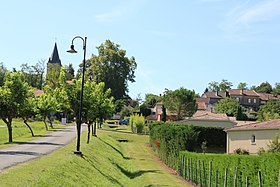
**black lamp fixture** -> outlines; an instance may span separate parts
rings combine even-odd
[[[86,45],[87,37],[83,38],[81,36],[77,36],[72,39],[72,43],[70,47],[70,50],[66,51],[69,53],[77,53],[77,52],[74,47],[74,43],[73,45],[74,40],[78,38],[82,40],[83,42],[83,49],[84,53],[83,60],[82,79],[82,86],[81,90],[80,99],[79,113],[77,127],[77,142],[76,151],[74,151],[74,154],[81,155],[82,155],[82,153],[80,149],[80,141],[81,133],[82,117],[83,99],[84,85],[84,81],[85,67],[86,49]]]

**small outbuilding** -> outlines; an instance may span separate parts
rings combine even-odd
[[[229,154],[234,153],[234,151],[240,148],[244,150],[246,150],[251,154],[257,154],[260,149],[262,148],[266,150],[268,149],[268,145],[272,142],[273,138],[277,134],[279,138],[280,128],[280,120],[270,120],[268,121],[252,123],[247,125],[237,126],[233,128],[228,129],[224,130],[227,132],[227,153]]]

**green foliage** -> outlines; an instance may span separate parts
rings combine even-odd
[[[177,168],[177,161],[179,157],[179,151],[183,150],[187,150],[191,151],[195,149],[197,141],[198,135],[199,133],[195,131],[194,127],[191,125],[179,125],[172,123],[153,122],[155,123],[153,123],[149,124],[150,134],[150,143],[151,145],[158,154],[161,159],[162,160],[168,165],[173,168]]]
[[[227,186],[234,186],[233,181],[235,173],[237,167],[237,186],[244,186],[247,176],[249,180],[250,186],[258,186],[258,171],[261,171],[262,175],[262,179],[264,186],[278,186],[278,178],[280,166],[280,154],[263,154],[259,156],[247,155],[239,155],[233,154],[229,155],[221,154],[205,154],[193,153],[185,151],[181,151],[180,154],[180,159],[185,157],[186,163],[186,170],[188,176],[188,166],[190,166],[190,158],[192,163],[191,171],[195,174],[195,165],[200,163],[200,169],[203,161],[205,167],[206,181],[208,184],[209,174],[209,167],[211,161],[212,167],[211,175],[212,187],[215,183],[216,171],[218,174],[218,186],[223,186],[224,182],[224,176],[225,170],[227,167]],[[199,184],[200,177],[198,174],[197,180],[194,176],[192,181]],[[181,160],[178,160],[179,166],[179,171],[184,171],[183,167],[184,166],[180,164]]]
[[[120,45],[114,43],[107,39],[104,43],[97,47],[98,51],[98,56],[93,55],[87,63],[87,76],[92,76],[92,80],[97,80],[105,83],[105,89],[110,88],[112,96],[117,100],[121,99],[127,94],[128,88],[128,82],[135,82],[135,77],[134,73],[137,66],[134,56],[130,58],[126,57],[126,50],[120,49]]]
[[[277,132],[273,138],[272,142],[268,145],[268,148],[267,152],[270,153],[275,153],[280,152],[280,148],[279,135],[278,136]]]
[[[249,85],[245,82],[240,82],[237,87],[238,89],[242,89],[245,90],[249,88],[247,86]]]
[[[31,93],[27,83],[26,84],[23,80],[23,74],[20,72],[9,72],[7,71],[5,75],[5,79],[4,84],[0,89],[0,115],[3,121],[7,124],[9,136],[9,142],[13,142],[12,135],[12,121],[16,116],[20,115],[20,111],[21,107],[25,107],[24,106],[27,101],[27,100]]]
[[[272,93],[273,90],[271,84],[266,81],[266,82],[261,83],[259,86],[253,86],[251,89],[255,90],[256,92],[263,93]]]
[[[170,111],[176,113],[178,121],[180,119],[181,119],[186,116],[186,117],[190,117],[196,112],[197,108],[195,97],[196,95],[194,91],[190,91],[182,87],[174,91],[168,90],[167,90],[164,97],[163,98],[163,103],[166,108]]]
[[[248,118],[246,114],[244,114],[241,106],[238,106],[236,117],[236,120],[247,120]]]
[[[263,121],[271,119],[280,119],[280,101],[273,102],[271,101],[266,104],[260,107],[260,110],[258,112],[258,119],[259,121]]]
[[[140,115],[140,116],[137,114],[133,114],[135,115],[131,115],[129,121],[130,127],[131,125],[132,132],[140,134],[143,132],[144,127],[145,123],[145,119],[144,116]]]
[[[146,94],[145,96],[145,100],[143,104],[144,105],[148,108],[150,108],[154,107],[156,103],[161,101],[163,99],[159,96],[154,94]]]
[[[4,82],[5,72],[6,74],[7,70],[3,63],[4,62],[0,62],[0,86],[3,86]]]
[[[215,81],[209,83],[208,86],[209,90],[213,92],[220,91],[224,92],[229,89],[231,89],[232,85],[232,83],[227,80],[223,79],[222,80],[220,83]]]
[[[235,99],[230,98],[226,97],[227,98],[222,99],[220,102],[215,105],[215,111],[219,112],[220,113],[225,113],[229,116],[236,116],[239,105],[240,106],[238,101]]]
[[[75,72],[72,64],[71,63],[67,66],[65,66],[66,74],[66,80],[70,80],[74,79],[75,76]]]
[[[59,64],[55,64],[49,63],[48,62],[47,67],[46,84],[50,86],[52,88],[56,88],[58,86],[59,82],[59,78],[61,66]]]

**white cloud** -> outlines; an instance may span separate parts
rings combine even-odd
[[[250,1],[247,1],[236,7],[230,11],[227,15],[227,21],[226,25],[225,30],[231,32],[238,32],[243,30],[244,29],[249,29],[253,26],[252,25],[264,22],[272,21],[280,16],[280,1],[278,0],[265,0],[267,1],[262,1],[258,3],[254,3]]]

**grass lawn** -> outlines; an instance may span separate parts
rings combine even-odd
[[[30,132],[26,125],[24,124],[22,119],[13,119],[13,124],[12,122],[13,128],[13,142],[12,144],[8,143],[8,133],[7,126],[1,119],[0,122],[0,148],[10,146],[17,143],[29,141],[37,137],[39,137],[51,132],[54,130],[49,127],[49,131],[46,131],[45,128],[45,124],[42,122],[35,121],[31,122],[28,122],[28,123],[31,127],[34,133],[35,137],[32,137]],[[54,129],[60,128],[64,128],[65,126],[58,123],[57,123],[55,124],[54,125]]]
[[[112,132],[99,131],[97,133],[98,137],[92,137],[90,144],[86,144],[86,132],[82,136],[81,146],[84,156],[80,157],[73,154],[73,150],[75,150],[75,142],[56,151],[51,154],[32,161],[27,163],[22,164],[4,171],[0,175],[1,186],[102,186],[106,187],[111,186],[147,187],[158,186],[189,186],[186,183],[175,175],[170,173],[167,168],[156,160],[151,150],[147,145],[149,136]],[[117,140],[127,140],[127,142],[120,142]]]

